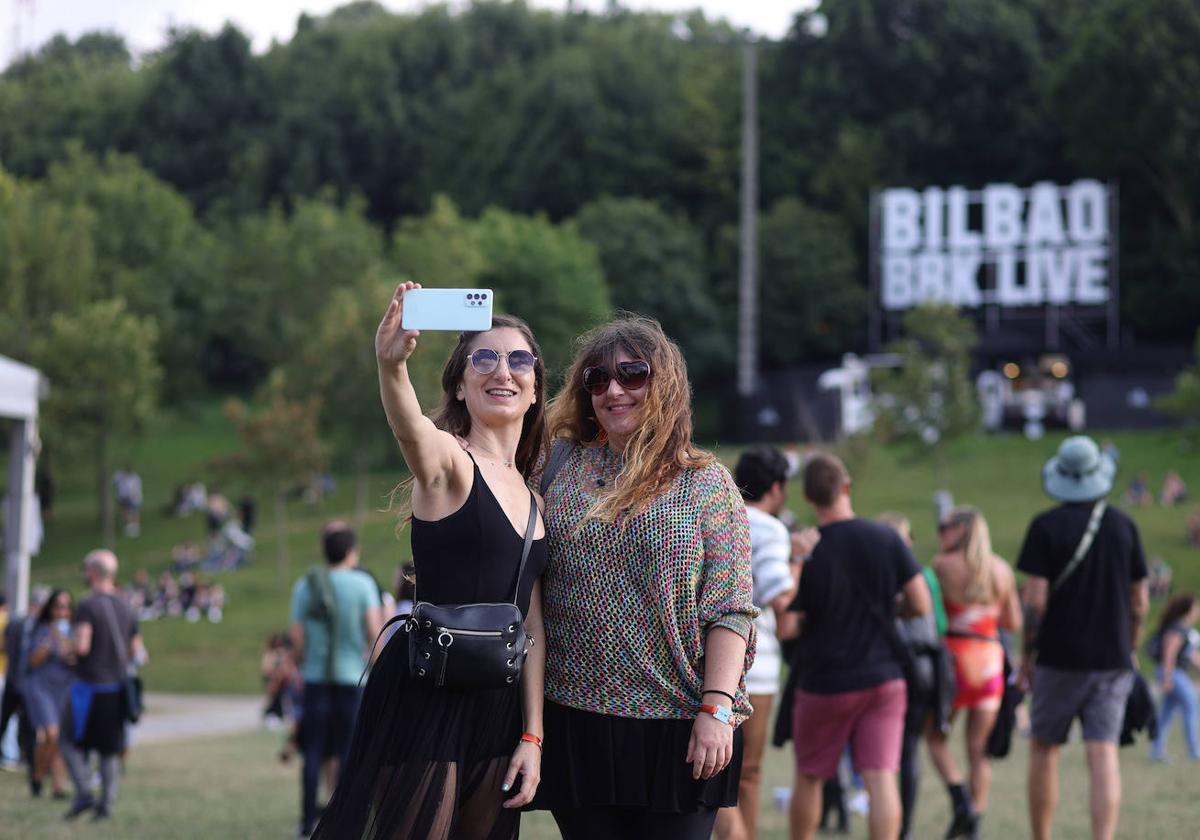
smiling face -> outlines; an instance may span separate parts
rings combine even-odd
[[[482,348],[493,350],[500,358],[494,370],[486,374],[479,373],[468,360],[456,391],[456,398],[465,404],[472,420],[491,425],[502,425],[508,422],[521,422],[527,410],[536,400],[536,373],[534,369],[514,373],[510,367],[508,354],[519,350],[536,355],[520,331],[510,327],[500,327],[481,333],[474,338],[469,349],[471,353]]]
[[[597,421],[607,434],[613,448],[623,450],[629,439],[637,430],[641,423],[643,403],[652,384],[648,382],[640,388],[626,390],[615,377],[611,377],[606,390],[599,395],[591,395],[591,404]],[[637,359],[624,350],[619,350],[611,362],[615,365],[624,362],[634,361]]]

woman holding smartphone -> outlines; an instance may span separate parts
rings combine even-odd
[[[743,677],[753,658],[754,622],[750,538],[745,504],[727,469],[692,442],[691,397],[683,356],[654,320],[629,316],[601,327],[584,336],[548,420],[555,442],[544,472],[550,556],[544,580],[547,635],[545,765],[536,807],[550,808],[565,840],[624,837],[663,840],[708,840],[720,807],[736,805],[742,746],[740,725],[751,712]]]
[[[74,659],[71,638],[72,599],[69,591],[55,590],[39,612],[32,636],[29,658],[29,673],[23,689],[30,724],[36,734],[32,773],[30,777],[31,794],[36,797],[41,795],[44,780],[47,773],[51,773],[54,799],[67,799],[65,766],[59,753],[60,721],[62,709],[69,695],[74,676],[71,669]]]
[[[404,295],[420,286],[407,282],[398,287],[377,331],[375,344],[381,396],[388,422],[411,471],[411,534],[417,601],[440,605],[514,601],[514,595],[533,643],[519,680],[504,688],[460,689],[411,675],[408,632],[396,632],[387,643],[369,677],[349,754],[338,787],[313,836],[324,838],[484,838],[494,840],[517,837],[519,808],[531,801],[540,777],[544,651],[539,580],[545,561],[544,529],[526,480],[544,439],[544,366],[529,326],[515,317],[495,316],[488,331],[462,333],[443,371],[441,403],[430,418],[423,414],[406,368],[420,333],[402,328]],[[532,544],[521,572],[524,537],[531,519],[535,524]]]

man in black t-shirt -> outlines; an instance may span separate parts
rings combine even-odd
[[[95,820],[108,819],[115,801],[119,778],[119,753],[125,749],[126,702],[124,689],[130,659],[145,658],[137,621],[129,605],[116,593],[115,582],[118,560],[110,550],[96,550],[85,556],[84,571],[91,593],[77,605],[72,636],[76,658],[75,675],[62,724],[61,750],[76,789],[75,798],[65,816],[72,819],[93,808]],[[99,755],[101,795],[98,801],[92,791],[91,774],[85,755],[91,751]]]
[[[1117,746],[1127,698],[1133,685],[1132,656],[1148,605],[1147,568],[1137,528],[1128,515],[1104,502],[1113,485],[1116,464],[1090,438],[1079,436],[1066,439],[1043,470],[1044,491],[1062,504],[1037,516],[1029,526],[1017,565],[1026,575],[1026,654],[1021,674],[1032,686],[1031,726],[1033,735],[1028,790],[1033,838],[1048,840],[1057,799],[1057,755],[1076,716],[1081,720],[1090,776],[1090,804],[1093,838],[1113,838],[1117,824],[1120,790]]]
[[[801,633],[792,667],[797,671],[792,712],[796,773],[791,813],[792,838],[812,838],[820,820],[822,782],[835,774],[839,758],[848,742],[868,791],[870,836],[892,839],[899,834],[901,811],[897,782],[906,700],[904,674],[890,635],[895,617],[897,598],[902,592],[907,614],[918,615],[931,611],[930,594],[911,551],[891,527],[855,517],[850,500],[850,477],[838,458],[822,454],[809,459],[803,474],[805,497],[814,508],[822,536],[801,574],[798,595],[791,608],[801,615]]]

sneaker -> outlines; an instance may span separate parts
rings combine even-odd
[[[75,800],[63,816],[64,820],[73,820],[83,813],[96,807],[96,801],[90,797],[86,799],[79,799]]]
[[[853,813],[864,815],[868,814],[869,808],[869,801],[868,794],[863,790],[858,790],[849,797],[848,804],[848,809]]]
[[[92,818],[92,822],[99,822],[104,820],[111,819],[112,815],[108,806],[101,804],[96,806],[94,814]]]

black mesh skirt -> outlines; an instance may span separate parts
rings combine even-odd
[[[539,789],[532,808],[553,810],[598,807],[680,814],[736,805],[743,750],[743,735],[740,728],[734,732],[733,757],[727,769],[707,780],[692,779],[692,765],[685,762],[693,720],[632,719],[584,711],[547,701],[545,708],[545,744]]]
[[[500,807],[513,793],[499,789],[522,730],[519,687],[479,691],[435,688],[408,678],[408,634],[399,631],[390,639],[371,672],[364,693],[348,757],[333,796],[313,836],[325,840],[439,840],[452,837],[504,840],[518,837],[519,812]]]

